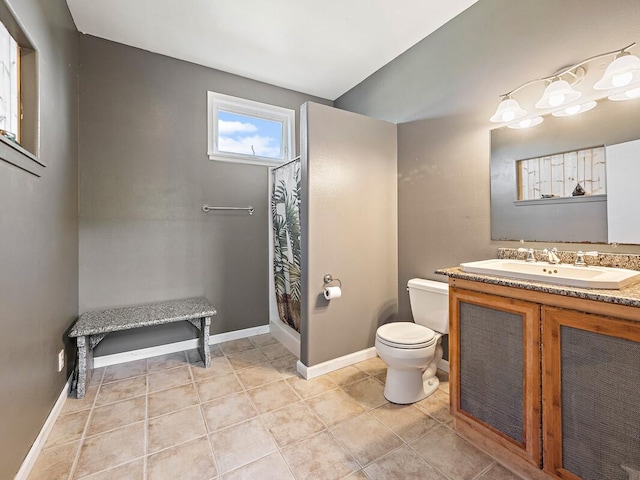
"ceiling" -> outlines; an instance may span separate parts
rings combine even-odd
[[[67,0],[72,16],[80,32],[286,88],[327,99],[334,100],[476,2],[470,0],[180,0]]]

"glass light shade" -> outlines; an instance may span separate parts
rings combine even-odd
[[[490,119],[491,122],[498,123],[509,122],[523,117],[527,115],[527,111],[520,107],[519,103],[514,99],[506,96],[500,103],[494,115]]]
[[[572,87],[567,81],[561,80],[555,80],[547,86],[541,98],[535,105],[536,108],[543,109],[553,108],[570,103],[578,99],[582,94],[574,89]]]
[[[577,115],[591,110],[596,107],[597,103],[596,101],[590,101],[585,103],[576,105],[569,106],[563,109],[553,112],[552,115],[556,117],[564,117],[568,116]]]
[[[623,87],[640,81],[640,60],[637,56],[626,53],[616,57],[608,66],[600,80],[594,84],[594,89],[599,90],[608,90]]]
[[[616,101],[623,101],[635,99],[640,98],[640,86],[626,91],[621,93],[616,94],[609,96],[609,100]]]
[[[537,115],[537,117],[520,120],[519,122],[515,122],[506,126],[512,129],[524,129],[532,127],[541,124],[543,121],[543,117]]]

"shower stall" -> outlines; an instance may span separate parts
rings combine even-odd
[[[270,325],[272,334],[299,358],[301,314],[301,226],[300,219],[301,193],[301,165],[300,157],[270,170],[270,195],[269,200],[270,210],[271,240],[270,263],[272,267],[272,276],[270,280]]]
[[[270,170],[269,200],[270,208],[270,275],[269,320],[271,333],[299,358],[298,371],[307,378],[375,356],[374,342],[377,326],[395,319],[397,312],[397,142],[396,125],[309,101],[300,108],[300,157]],[[328,301],[323,294],[327,274],[342,281],[342,296]]]

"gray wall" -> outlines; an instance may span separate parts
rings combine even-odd
[[[77,83],[78,63],[77,34],[64,0],[9,0],[10,4],[37,48],[39,57],[40,105],[40,157],[47,165],[40,178],[0,161],[0,317],[1,321],[0,360],[2,371],[0,395],[0,479],[13,478],[67,380],[67,372],[57,373],[57,352],[62,349],[65,331],[75,319],[78,310],[77,215]]]
[[[410,315],[409,301],[404,292],[405,281],[414,276],[445,281],[433,274],[435,268],[457,265],[461,262],[495,257],[497,246],[515,244],[506,242],[492,242],[490,234],[490,131],[493,127],[488,120],[497,106],[499,95],[528,80],[546,75],[568,64],[611,49],[619,48],[639,39],[637,26],[640,22],[640,11],[637,0],[618,0],[611,2],[596,0],[481,0],[334,102],[336,107],[400,123],[398,129],[399,314],[401,319]],[[540,92],[533,89],[518,99],[531,104]],[[624,246],[615,251],[640,252],[640,246]],[[579,250],[579,244],[562,244],[558,247]],[[613,247],[598,245],[598,250],[611,251]]]
[[[314,103],[308,103],[303,106],[302,175],[303,188],[302,209],[302,299],[301,362],[310,366],[373,346],[377,327],[395,319],[397,311],[397,250],[396,125]],[[323,276],[328,273],[342,281],[342,298],[327,301],[323,297]]]
[[[206,94],[208,90],[295,109],[308,100],[330,102],[218,71],[82,34],[80,38],[81,71],[80,76],[80,313],[92,309],[205,295],[219,311],[212,325],[212,334],[268,324],[268,276],[267,167],[242,165],[210,161],[207,156]],[[96,350],[97,355],[173,342],[194,337],[187,323],[110,336]],[[205,203],[216,205],[253,205],[257,213],[202,213],[201,206]]]

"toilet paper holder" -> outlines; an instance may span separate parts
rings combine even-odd
[[[334,282],[338,282],[340,288],[342,288],[342,283],[340,279],[335,278],[330,274],[325,274],[323,278],[324,283],[325,287],[329,286]]]

